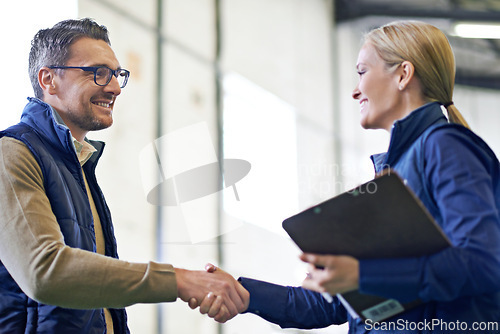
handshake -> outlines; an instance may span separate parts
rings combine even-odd
[[[199,307],[202,314],[206,314],[218,322],[223,323],[233,318],[238,314],[247,310],[249,303],[250,294],[244,287],[229,274],[212,264],[207,264],[204,271],[194,271],[176,268],[178,296],[184,301],[193,309]]]
[[[206,314],[218,322],[223,323],[248,309],[251,294],[237,281],[231,275],[211,264],[207,264],[204,271],[193,271],[182,269],[175,269],[177,280],[178,295],[183,301],[187,302],[192,309],[199,307],[202,314]],[[331,295],[353,290],[359,288],[359,261],[351,256],[306,254],[301,254],[300,259],[309,264],[308,273],[302,284],[303,288],[323,293],[327,292]],[[255,300],[259,300],[259,295],[254,295]]]

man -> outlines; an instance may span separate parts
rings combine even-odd
[[[124,307],[136,303],[170,302],[180,298],[195,307],[209,292],[213,302],[223,305],[224,311],[209,315],[223,321],[229,319],[247,307],[249,295],[247,291],[229,275],[222,272],[209,273],[179,269],[168,264],[154,263],[130,263],[118,259],[110,213],[96,179],[94,172],[104,144],[86,139],[87,132],[103,129],[113,125],[112,113],[116,99],[127,82],[130,73],[121,67],[110,45],[106,28],[89,19],[63,21],[48,29],[40,30],[33,39],[29,65],[30,77],[35,93],[23,111],[20,123],[0,133],[0,333],[128,333]]]

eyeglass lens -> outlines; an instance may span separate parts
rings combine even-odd
[[[106,67],[99,67],[95,73],[95,78],[96,84],[103,86],[107,85],[111,80],[113,75],[114,75],[114,71]],[[124,88],[127,82],[128,78],[128,74],[125,70],[121,69],[120,69],[116,71],[117,75],[117,79],[119,84],[121,88]]]

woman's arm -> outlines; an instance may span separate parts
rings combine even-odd
[[[409,301],[419,298],[424,301],[450,301],[463,296],[473,296],[500,290],[500,224],[498,203],[499,199],[499,167],[497,159],[472,141],[471,137],[456,130],[450,131],[436,131],[428,137],[424,147],[424,173],[430,192],[441,215],[441,226],[452,243],[452,247],[431,256],[406,259],[360,260],[360,291],[398,299],[402,301]]]
[[[250,303],[247,312],[253,313],[261,317],[270,322],[277,324],[283,328],[300,328],[304,329],[321,328],[329,326],[333,324],[340,324],[345,323],[348,319],[346,310],[340,302],[335,296],[332,303],[327,302],[320,293],[315,292],[298,287],[287,287],[247,278],[240,278],[239,281],[250,292]]]

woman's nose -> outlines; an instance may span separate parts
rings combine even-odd
[[[360,98],[361,92],[360,92],[358,87],[357,84],[352,93],[353,100],[354,98],[355,100]]]

